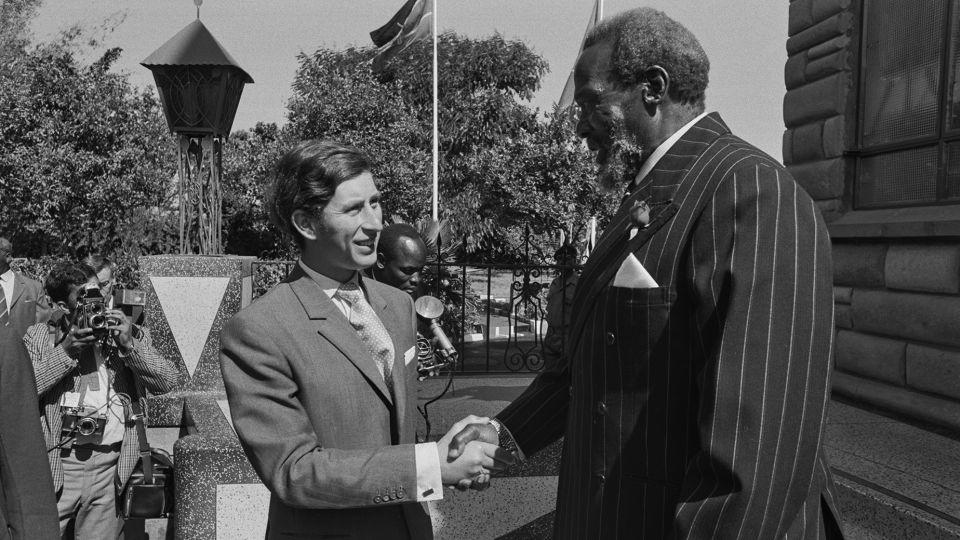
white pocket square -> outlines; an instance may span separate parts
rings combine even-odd
[[[613,282],[613,286],[627,288],[651,288],[660,287],[657,283],[631,252],[621,265],[616,274]]]
[[[414,346],[408,349],[404,354],[404,362],[405,366],[410,364],[412,360],[416,357],[416,347]]]

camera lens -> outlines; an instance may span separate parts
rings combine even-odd
[[[85,417],[78,420],[77,425],[77,429],[80,434],[84,436],[88,436],[95,433],[97,428],[97,421],[94,419],[89,417]]]
[[[101,314],[96,315],[91,315],[89,318],[89,327],[97,329],[106,327],[106,316]]]

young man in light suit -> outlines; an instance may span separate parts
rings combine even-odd
[[[221,367],[234,426],[251,464],[271,492],[267,538],[326,538],[334,536],[386,539],[432,539],[432,528],[425,502],[442,498],[442,486],[475,479],[482,480],[510,459],[494,445],[475,443],[456,461],[446,460],[448,439],[463,426],[462,422],[438,443],[415,444],[416,377],[415,316],[411,298],[401,291],[361,276],[359,271],[374,264],[381,223],[380,196],[365,157],[353,148],[330,142],[306,141],[284,155],[279,161],[269,205],[276,224],[294,237],[301,250],[301,258],[287,279],[229,320],[221,335]]]
[[[696,539],[806,539],[843,537],[821,441],[830,386],[833,316],[831,251],[828,232],[815,204],[778,162],[732,134],[717,114],[703,112],[709,63],[698,41],[686,28],[654,9],[638,8],[602,21],[588,36],[575,69],[575,97],[581,113],[577,132],[597,154],[601,183],[611,189],[627,185],[624,199],[583,269],[574,297],[567,360],[541,376],[489,424],[471,424],[450,448],[476,437],[532,454],[564,435],[554,537],[560,539],[657,538]]]

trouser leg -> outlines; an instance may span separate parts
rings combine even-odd
[[[57,501],[57,507],[59,519],[60,533],[62,538],[73,538],[73,531],[68,527],[75,518],[80,505],[81,497],[83,490],[84,468],[84,462],[79,460],[74,456],[72,451],[68,448],[61,452],[61,460],[63,471],[63,486]]]
[[[119,534],[121,523],[116,512],[114,479],[119,452],[115,451],[104,452],[94,451],[85,462],[84,477],[85,489],[77,516],[76,525],[76,540],[114,540]]]

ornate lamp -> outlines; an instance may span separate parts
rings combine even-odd
[[[179,162],[180,254],[189,254],[198,249],[200,254],[222,254],[221,233],[221,180],[222,143],[229,135],[244,84],[254,81],[217,41],[199,20],[199,6],[202,0],[196,0],[198,17],[140,63],[152,71],[169,128],[179,136]]]

